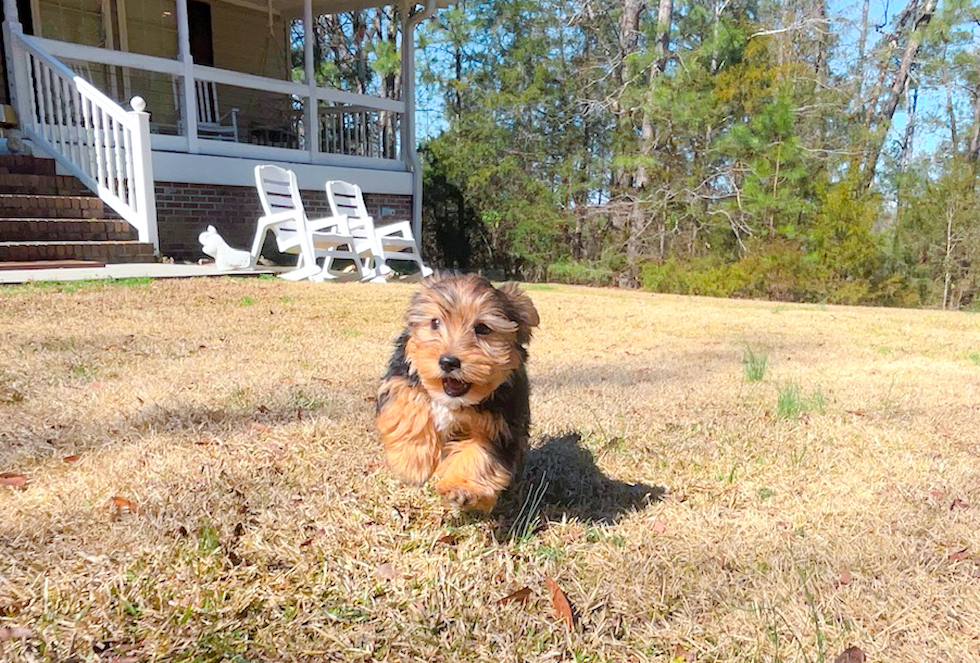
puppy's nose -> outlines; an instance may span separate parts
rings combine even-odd
[[[439,360],[439,364],[442,370],[446,372],[450,372],[460,368],[461,364],[459,358],[451,355],[442,355]]]

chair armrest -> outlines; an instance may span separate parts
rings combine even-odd
[[[389,237],[397,233],[402,233],[405,239],[413,239],[411,224],[407,219],[376,227],[378,234],[385,237]]]
[[[277,212],[269,215],[263,216],[258,219],[258,224],[264,224],[268,226],[283,222],[284,221],[295,220],[302,217],[298,212],[298,210],[286,210],[281,212]]]
[[[317,219],[311,219],[307,220],[307,226],[310,231],[315,232],[323,232],[329,229],[337,228],[339,234],[350,235],[347,215],[335,215],[337,216],[324,217]]]

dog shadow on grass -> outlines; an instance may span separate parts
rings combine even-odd
[[[525,536],[544,527],[546,523],[560,520],[564,517],[584,523],[612,524],[626,514],[644,509],[649,505],[661,500],[665,492],[663,487],[622,482],[605,475],[597,466],[593,453],[582,445],[582,436],[578,433],[570,433],[560,436],[547,438],[526,453],[523,476],[502,498],[494,513],[497,517],[496,537],[500,540],[509,540]]]

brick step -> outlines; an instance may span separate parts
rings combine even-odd
[[[74,268],[98,268],[105,267],[105,263],[96,261],[74,260],[45,260],[41,261],[19,262],[0,262],[0,271],[25,270],[57,269]]]
[[[137,239],[137,232],[126,221],[102,219],[65,219],[43,218],[34,219],[14,218],[0,218],[0,241],[82,241],[133,240]]]
[[[26,262],[50,260],[82,260],[111,263],[154,262],[153,245],[132,241],[0,241],[0,262]]]
[[[0,155],[0,168],[6,169],[6,172],[23,174],[44,175],[56,175],[56,169],[55,161],[51,159],[31,156],[13,155]]]
[[[56,175],[44,175],[9,173],[0,173],[0,193],[10,193],[54,195],[91,195],[86,187],[76,178],[72,176]]]
[[[35,195],[0,193],[0,218],[104,218],[106,214],[105,206],[99,198],[93,196],[43,195]]]

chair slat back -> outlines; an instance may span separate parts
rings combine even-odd
[[[297,183],[295,172],[272,165],[257,166],[255,170],[256,184],[265,216],[286,211],[296,210],[298,216],[305,214]],[[272,229],[277,236],[282,232],[297,232],[295,220],[278,224]]]
[[[328,200],[333,215],[347,215],[352,229],[362,227],[366,224],[369,216],[366,209],[360,187],[340,180],[327,181],[326,188]]]
[[[198,122],[218,124],[220,121],[220,114],[215,83],[211,81],[199,81],[195,82],[196,86],[197,110]]]

